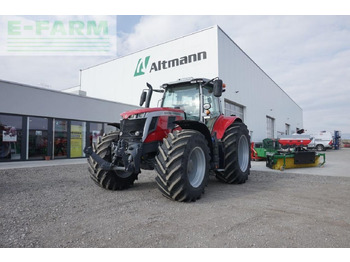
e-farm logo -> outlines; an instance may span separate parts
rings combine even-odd
[[[0,55],[90,55],[116,55],[116,45],[117,41],[116,32],[116,16],[5,16],[0,19],[0,27],[5,29],[2,33],[4,37],[0,37]]]
[[[144,58],[139,58],[136,67],[134,74],[134,77],[138,76],[143,75],[148,72],[149,73],[151,73],[157,71],[169,69],[171,68],[180,66],[191,63],[196,62],[207,59],[207,52],[205,51],[201,51],[203,52],[200,52],[184,56],[178,58],[174,58],[169,60],[160,60],[156,62],[152,62],[150,67],[148,67],[150,58],[150,56],[148,56]]]

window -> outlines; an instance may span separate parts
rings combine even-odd
[[[285,135],[289,135],[290,133],[290,125],[289,124],[285,124]]]
[[[104,133],[106,134],[110,134],[108,133],[113,132],[117,131],[117,128],[113,126],[111,126],[106,123],[104,123]]]
[[[68,138],[68,122],[69,121],[56,119],[54,122],[54,157],[57,158],[67,158]]]
[[[85,156],[84,152],[83,154],[83,149],[85,148],[86,140],[86,122],[76,121],[71,121],[71,130],[70,135],[71,133],[70,144],[70,157],[72,158]]]
[[[242,106],[229,100],[225,99],[225,101],[224,105],[225,109],[224,111],[226,116],[231,116],[233,115],[238,117],[242,119],[243,122],[244,120],[244,106]]]
[[[199,104],[199,85],[187,85],[183,86],[167,87],[162,106],[165,107],[177,108],[183,110],[186,114],[186,120],[193,120],[197,121],[200,119]]]
[[[101,123],[89,123],[89,133],[90,131],[89,136],[89,146],[93,145],[92,144],[92,143],[96,143],[98,142],[98,138],[102,136],[103,134],[103,124]]]
[[[219,102],[218,98],[214,97],[213,92],[213,87],[209,86],[206,86],[202,88],[203,100],[203,108],[202,110],[205,117],[206,115],[206,111],[208,110],[204,110],[204,105],[208,106],[209,104],[209,118],[205,118],[205,123],[211,132],[215,123],[216,119],[220,116]]]
[[[266,115],[267,127],[267,138],[269,138],[273,139],[274,137],[274,118],[267,116]]]
[[[29,125],[28,126],[28,155],[29,159],[44,159],[45,157],[50,155],[48,151],[48,120],[47,118],[35,117],[29,117],[28,120]]]
[[[22,131],[22,116],[14,116],[10,115],[0,114],[0,161],[19,160],[21,159]]]
[[[214,98],[212,87],[206,86],[202,89],[203,95],[203,105],[208,104],[210,104],[210,109],[209,109],[211,117],[212,118],[218,117],[220,114],[218,100],[215,96]]]

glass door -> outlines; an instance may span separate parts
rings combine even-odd
[[[89,123],[89,145],[87,146],[92,146],[92,143],[96,143],[97,145],[98,141],[99,137],[101,137],[103,134],[103,124],[101,123]]]
[[[85,148],[86,140],[86,122],[76,121],[71,121],[71,127],[70,136],[71,134],[70,143],[70,157],[72,158],[85,156],[84,152],[83,154],[83,149]]]
[[[21,160],[22,133],[22,116],[14,116],[10,115],[0,114],[0,162],[2,161]]]
[[[67,158],[68,154],[67,155],[68,143],[68,122],[69,121],[56,119],[54,122],[54,157],[55,159],[60,158]]]
[[[28,158],[32,160],[37,159],[45,159],[45,157],[50,155],[48,151],[48,119],[46,118],[34,117],[29,117],[28,119],[29,123],[28,128]]]

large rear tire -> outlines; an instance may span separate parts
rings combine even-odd
[[[250,160],[251,155],[250,152],[250,139],[246,125],[242,123],[235,123],[226,130],[222,140],[224,142],[225,152],[225,171],[215,171],[217,179],[223,182],[231,184],[241,184],[246,182],[250,173],[250,169],[251,165]]]
[[[96,161],[95,162],[90,156],[88,159],[88,171],[89,169],[91,179],[98,185],[103,188],[109,190],[119,190],[126,189],[132,186],[137,177],[138,174],[133,173],[129,173],[122,171],[108,171],[101,169]],[[111,162],[111,145],[113,141],[118,141],[119,137],[119,132],[112,132],[102,137],[101,141],[96,144],[93,144],[93,149],[95,153],[105,160]]]
[[[195,201],[201,197],[208,182],[209,174],[209,162],[210,158],[209,153],[209,149],[205,138],[200,132],[184,129],[186,130],[176,131],[173,133],[169,133],[168,137],[163,139],[163,143],[159,148],[159,152],[156,158],[156,163],[155,167],[158,173],[156,180],[158,187],[164,196],[170,199],[182,202],[188,202]]]

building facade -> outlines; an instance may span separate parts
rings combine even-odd
[[[239,48],[229,36],[217,26],[209,28],[165,43],[83,70],[81,74],[81,89],[89,96],[137,105],[142,90],[146,88],[146,81],[156,88],[165,83],[188,77],[212,79],[219,76],[227,86],[221,100],[225,115],[235,115],[241,117],[249,128],[252,141],[259,142],[266,138],[274,138],[282,134],[290,134],[303,127],[303,113],[301,108],[243,51]],[[157,106],[161,96],[154,93],[151,106]]]

